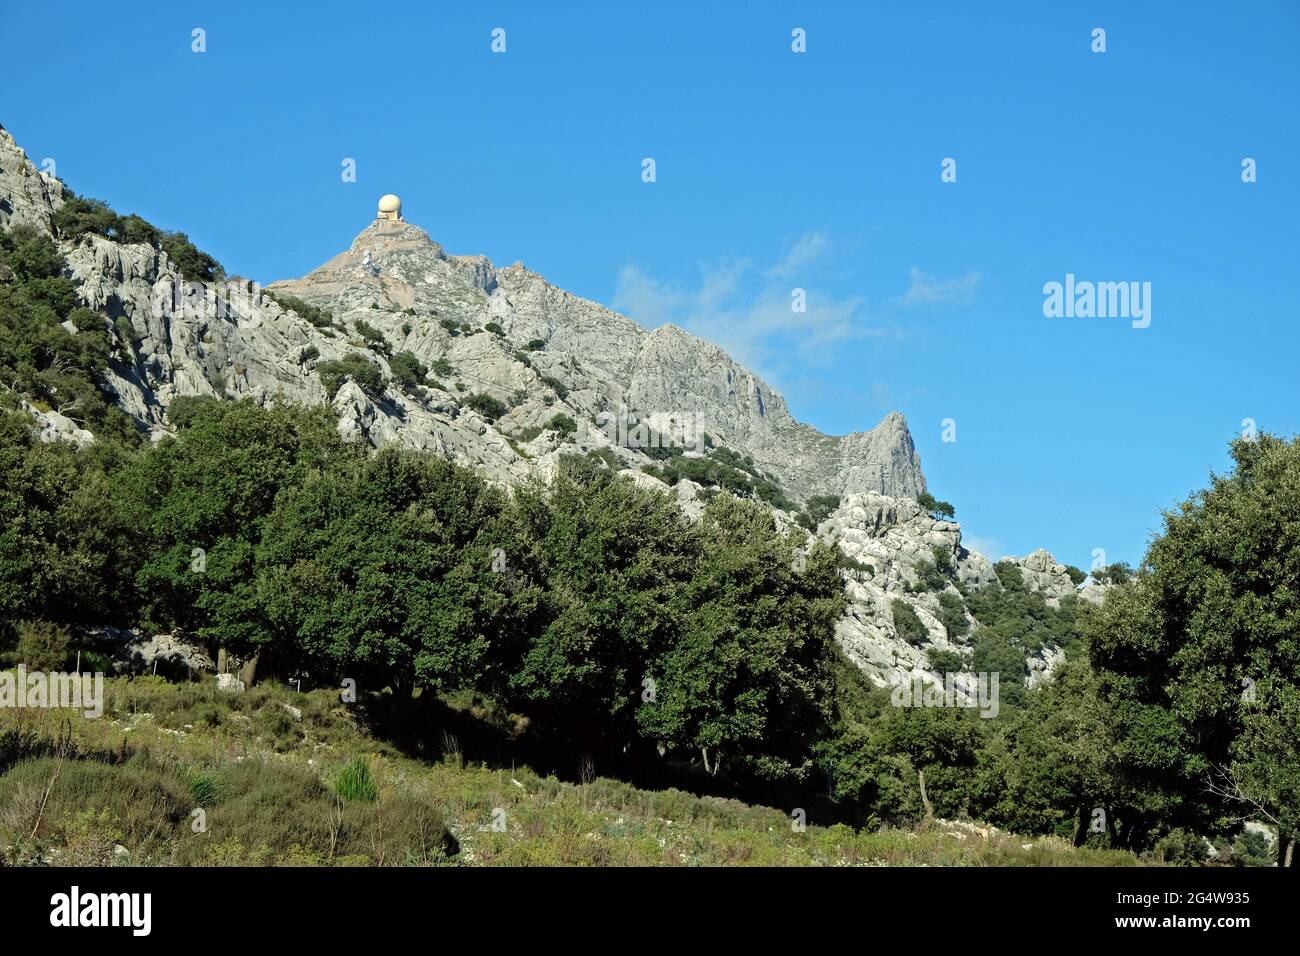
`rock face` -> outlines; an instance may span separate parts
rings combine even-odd
[[[0,228],[8,228],[15,225],[29,225],[48,232],[52,213],[63,201],[63,186],[57,179],[37,169],[7,131],[0,126]]]
[[[563,454],[599,450],[639,484],[668,487],[642,469],[654,463],[628,435],[663,434],[695,456],[727,448],[799,504],[810,495],[834,495],[842,504],[816,532],[869,569],[849,573],[851,608],[839,627],[838,639],[852,660],[881,684],[923,675],[933,680],[927,649],[963,651],[965,638],[950,640],[939,618],[939,593],[915,590],[918,568],[937,548],[950,559],[957,580],[966,588],[981,588],[998,580],[990,562],[962,547],[959,524],[935,520],[914,501],[927,487],[905,419],[895,411],[871,430],[835,437],[793,419],[781,395],[717,347],[669,324],[650,331],[621,315],[555,287],[519,263],[500,269],[483,257],[450,255],[419,227],[399,219],[378,219],[363,230],[346,250],[302,278],[273,283],[264,290],[245,280],[206,285],[180,275],[166,253],[145,244],[124,244],[94,235],[58,242],[82,303],[131,333],[129,354],[114,360],[105,378],[119,405],[157,440],[171,431],[166,410],[177,397],[195,395],[333,406],[343,436],[377,445],[391,443],[444,456],[500,484],[553,475]],[[0,127],[0,228],[23,223],[47,231],[64,195],[61,183],[39,172]],[[1074,590],[1064,568],[1043,550],[1018,561],[1027,585],[1055,604]],[[318,371],[319,364],[358,353],[384,373],[385,388],[369,391],[350,378],[329,394]],[[46,439],[90,443],[94,436],[58,415],[27,407]],[[896,632],[890,609],[894,599],[909,603],[929,633],[923,645],[907,644]],[[393,375],[394,357],[408,351],[432,371],[415,387],[399,385]],[[682,480],[671,489],[688,517],[703,512],[702,487]],[[1044,673],[1054,660],[1050,650],[1029,666]],[[577,427],[550,426],[563,414]],[[790,525],[790,515],[777,511],[778,525]],[[161,647],[139,656],[168,656]]]
[[[926,486],[906,421],[896,412],[869,431],[833,438],[793,419],[781,395],[718,348],[670,324],[649,332],[624,316],[557,288],[519,263],[499,270],[484,257],[449,255],[418,226],[396,219],[377,219],[360,232],[349,248],[301,279],[272,283],[265,294],[251,282],[202,284],[180,274],[166,254],[148,245],[124,245],[95,235],[59,242],[84,304],[113,320],[126,319],[135,333],[130,361],[116,362],[107,377],[119,404],[157,437],[168,431],[166,408],[178,396],[197,395],[317,404],[333,401],[344,435],[378,444],[391,442],[443,455],[500,482],[520,480],[536,469],[538,458],[564,451],[630,445],[627,425],[638,422],[700,454],[705,438],[738,453],[798,503],[810,495],[869,491],[915,498]],[[38,172],[7,132],[0,130],[0,224],[25,223],[47,230],[63,195],[61,183]],[[328,396],[315,367],[359,351],[391,379],[390,356],[404,350],[435,370],[418,393],[392,385],[372,396],[351,382]],[[553,436],[541,449],[511,439],[521,431],[543,428],[559,412],[577,424],[577,434]],[[294,297],[333,316],[327,325],[277,304],[276,295]],[[465,402],[478,393],[505,404],[507,413],[492,421]],[[645,466],[651,459],[623,447],[616,454],[630,466]],[[50,434],[68,431],[58,422],[44,422]]]
[[[916,679],[937,684],[943,677],[929,662],[930,650],[966,655],[979,624],[970,613],[956,581],[969,590],[993,586],[998,579],[992,564],[983,556],[962,547],[960,524],[935,519],[914,501],[868,492],[846,496],[838,509],[819,526],[816,536],[839,547],[857,566],[845,572],[850,608],[838,624],[836,638],[848,657],[879,685],[899,685]],[[1049,604],[1075,591],[1064,567],[1041,549],[1014,564],[1021,568],[1028,588],[1043,592]],[[898,600],[911,607],[927,632],[924,640],[914,644],[902,638],[894,622],[893,603]],[[941,594],[957,600],[970,629],[966,635],[951,636],[939,618]],[[1033,686],[1064,658],[1058,648],[1048,647],[1028,659],[1028,685]],[[955,580],[936,590],[922,589],[921,570],[935,562],[936,553],[947,560]]]

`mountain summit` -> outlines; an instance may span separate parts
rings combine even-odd
[[[872,492],[915,499],[927,486],[904,417],[893,412],[873,429],[835,438],[793,419],[782,396],[716,346],[670,324],[649,331],[626,317],[558,288],[519,263],[499,269],[484,257],[451,255],[419,227],[403,220],[398,197],[386,195],[378,215],[344,251],[302,278],[271,283],[263,292],[252,283],[185,274],[185,266],[154,245],[90,232],[74,237],[55,235],[83,303],[132,329],[131,351],[105,373],[117,403],[155,436],[171,429],[166,410],[177,397],[192,395],[334,404],[344,432],[376,444],[391,442],[443,454],[498,481],[516,481],[551,465],[559,453],[609,450],[621,469],[642,470],[675,455],[723,458],[780,507],[794,511],[810,496]],[[38,171],[8,134],[0,130],[0,225],[23,224],[54,235],[53,214],[66,201],[61,182]],[[71,434],[75,429],[47,422],[49,432]]]
[[[782,396],[719,348],[669,324],[649,331],[628,318],[554,286],[519,263],[499,269],[483,256],[451,256],[415,224],[379,218],[359,234],[348,249],[301,279],[272,283],[267,291],[287,295],[353,323],[359,320],[382,332],[386,341],[433,362],[443,356],[459,370],[468,391],[483,391],[513,406],[494,424],[507,431],[542,426],[558,409],[582,421],[602,421],[604,429],[623,412],[632,420],[663,431],[666,421],[687,422],[714,442],[753,460],[753,465],[794,498],[871,491],[915,498],[927,487],[904,417],[894,412],[872,430],[841,437],[827,436],[793,419]],[[494,334],[483,340],[475,334],[482,328]]]

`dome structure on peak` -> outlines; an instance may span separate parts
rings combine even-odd
[[[391,194],[387,194],[379,198],[377,218],[381,220],[402,221],[401,208],[401,200],[395,195]]]

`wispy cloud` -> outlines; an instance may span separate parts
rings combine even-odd
[[[904,305],[957,305],[969,303],[973,298],[982,278],[979,272],[972,271],[958,277],[943,279],[927,274],[917,267],[910,269],[910,286],[906,293],[899,298],[899,302]]]
[[[633,263],[620,270],[612,306],[651,328],[671,322],[720,345],[741,362],[758,371],[772,371],[771,365],[783,365],[792,353],[806,361],[824,361],[829,346],[846,340],[900,334],[869,315],[864,297],[838,295],[819,283],[827,259],[837,250],[834,242],[823,232],[810,232],[795,239],[770,265],[757,264],[750,258],[735,258],[700,264],[698,282],[688,283],[658,280]],[[802,290],[804,311],[796,311],[792,306],[796,289]]]

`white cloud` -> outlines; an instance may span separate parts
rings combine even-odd
[[[835,245],[823,232],[812,232],[796,238],[772,266],[761,268],[748,259],[727,259],[701,265],[698,283],[661,281],[631,263],[620,271],[612,304],[615,309],[650,327],[671,322],[723,347],[738,361],[762,373],[775,373],[771,365],[783,365],[793,354],[805,360],[825,361],[831,345],[847,340],[900,334],[892,328],[883,328],[868,314],[863,297],[835,295],[817,281],[823,273],[822,260],[835,251]],[[797,287],[805,291],[805,312],[792,310],[792,294]]]
[[[979,272],[969,272],[962,276],[948,279],[939,279],[926,273],[914,266],[910,271],[911,284],[908,290],[899,300],[904,305],[936,305],[965,304],[972,300],[982,277]]]

